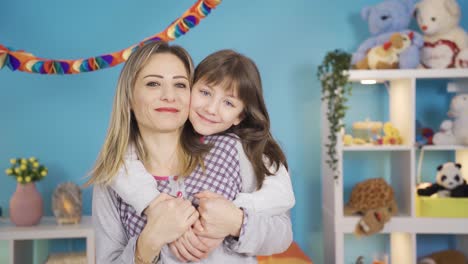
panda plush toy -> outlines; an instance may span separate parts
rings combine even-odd
[[[417,190],[418,195],[423,196],[451,197],[468,197],[468,186],[466,182],[461,173],[461,164],[452,162],[448,162],[441,165],[437,167],[436,183],[431,184],[429,187],[423,188]]]

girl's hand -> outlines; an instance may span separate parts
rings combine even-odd
[[[169,247],[172,252],[180,261],[184,262],[195,261],[199,262],[202,258],[206,257],[206,253],[208,249],[202,242],[194,233],[191,228],[179,238],[175,241],[169,244]]]
[[[150,204],[146,211],[148,222],[139,237],[150,244],[154,244],[160,246],[167,244],[175,240],[184,234],[194,223],[198,219],[199,215],[195,208],[192,205],[190,201],[179,198],[174,198],[166,194],[160,194],[156,201]]]
[[[243,211],[235,206],[233,203],[221,195],[208,191],[202,191],[194,196],[200,200],[198,209],[201,224],[196,224],[194,229],[196,234],[205,237],[223,239],[229,235],[237,237],[239,236],[240,231],[243,221]]]
[[[174,255],[182,262],[199,261],[205,258],[215,249],[223,242],[223,239],[214,239],[198,236],[190,229],[181,237],[168,245]]]

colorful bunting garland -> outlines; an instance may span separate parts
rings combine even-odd
[[[56,60],[39,58],[30,53],[20,50],[9,49],[4,46],[0,45],[0,69],[6,66],[13,71],[17,70],[30,73],[49,74],[75,74],[85,72],[89,72],[111,67],[126,61],[132,52],[138,47],[143,45],[148,42],[159,41],[157,40],[171,41],[186,33],[192,28],[199,24],[201,20],[210,14],[211,10],[220,4],[221,0],[198,0],[193,6],[186,11],[181,17],[176,20],[163,31],[144,40],[126,49],[109,54],[93,57],[87,59],[69,60]]]

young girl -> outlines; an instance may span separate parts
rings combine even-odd
[[[247,208],[253,211],[270,215],[276,215],[286,212],[294,206],[295,200],[284,154],[273,138],[270,132],[269,116],[264,102],[260,74],[254,62],[243,55],[231,50],[221,50],[206,57],[196,68],[189,115],[190,122],[197,133],[206,136],[224,133],[234,134],[241,140],[235,145],[239,154],[240,174],[242,176],[243,192],[238,194],[234,202],[239,208]],[[136,156],[132,156],[130,152],[126,159],[126,166],[121,168],[111,185],[123,200],[134,207],[137,213],[141,214],[159,194],[156,188],[157,184]],[[197,261],[205,256],[212,248],[203,247],[198,251],[196,246],[184,248],[188,241],[171,244],[172,251],[180,260]],[[181,182],[170,177],[156,179],[170,181],[172,196],[184,196],[184,187],[179,186]],[[257,186],[257,189],[247,189],[246,186]]]

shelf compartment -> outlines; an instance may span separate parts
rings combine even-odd
[[[344,263],[354,263],[359,256],[364,256],[364,263],[370,263],[373,261],[375,254],[386,254],[390,263],[407,264],[413,264],[415,256],[414,252],[415,246],[414,240],[414,235],[410,233],[396,232],[389,234],[379,234],[367,237],[362,237],[358,238],[353,235],[345,235],[344,239],[346,244],[351,246],[345,248]]]
[[[422,147],[422,149],[425,151],[455,151],[459,150],[464,151],[468,151],[468,146],[460,145],[427,145]]]
[[[372,263],[373,258],[376,253],[386,253],[390,260],[390,236],[387,234],[376,234],[376,235],[365,237],[356,237],[353,235],[344,235],[344,243],[349,246],[344,249],[344,263],[356,263],[357,258],[361,256],[364,257],[364,263]]]
[[[402,149],[398,151],[345,151],[343,157],[343,172],[343,205],[342,210],[349,200],[352,191],[355,185],[365,180],[373,178],[383,178],[392,186],[398,207],[399,214],[409,216],[411,216],[413,211],[412,206],[413,182],[411,172],[414,168],[413,166],[414,155],[412,150]],[[338,211],[338,215],[343,215],[342,211]]]
[[[467,74],[466,69],[398,69],[394,70],[348,70],[349,80],[353,82],[364,80],[374,80],[381,81],[403,79],[467,79]]]
[[[426,217],[459,218],[468,218],[468,198],[440,198],[426,197],[416,196],[416,217]]]
[[[432,234],[419,234],[416,236],[417,246],[417,256],[419,260],[424,257],[436,252],[446,250],[456,250],[461,252],[468,256],[468,235],[454,235]]]
[[[374,145],[368,144],[370,145],[359,145],[347,146],[343,146],[343,151],[409,151],[413,149],[413,147],[412,146],[402,145]]]
[[[421,218],[398,215],[399,216],[392,217],[390,221],[386,223],[384,228],[380,233],[406,232],[410,233],[431,234],[464,234],[468,235],[468,219],[464,218]],[[344,233],[350,234],[354,232],[355,227],[360,218],[359,216],[351,216],[347,217],[343,217],[335,223],[340,226],[340,230]]]

